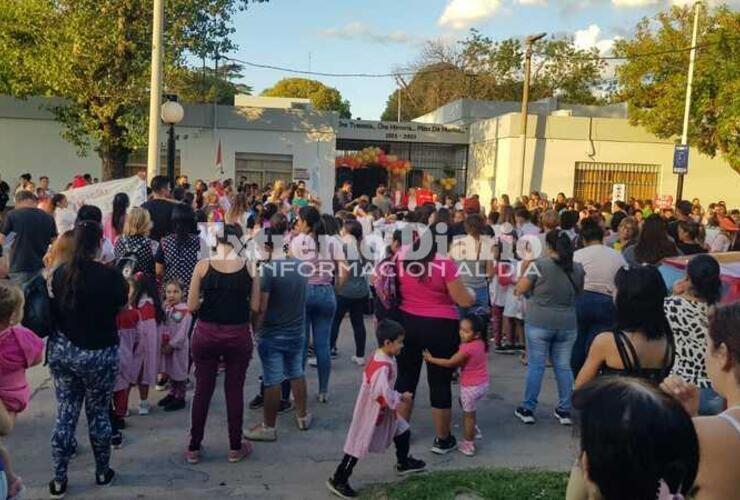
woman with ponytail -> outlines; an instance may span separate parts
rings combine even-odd
[[[688,262],[685,277],[674,285],[674,295],[665,299],[664,310],[676,343],[676,358],[671,373],[700,388],[701,400],[699,411],[701,415],[714,415],[720,413],[725,402],[712,388],[705,369],[705,347],[708,330],[708,315],[710,307],[719,301],[721,291],[720,266],[712,256],[704,254],[693,258]]]
[[[54,382],[57,404],[57,413],[52,438],[52,458],[54,473],[49,489],[52,498],[61,498],[67,490],[67,469],[69,460],[76,450],[75,429],[84,402],[91,444],[96,463],[95,478],[97,485],[109,485],[115,474],[109,465],[111,445],[111,425],[109,414],[112,393],[118,370],[118,339],[115,316],[127,302],[128,294],[126,281],[118,270],[96,261],[103,237],[102,224],[92,220],[81,220],[76,223],[74,231],[74,251],[71,260],[57,268],[51,278],[51,306],[56,332],[49,337],[47,345],[47,360]]]
[[[316,207],[306,206],[299,210],[296,228],[299,234],[291,240],[291,255],[302,261],[299,270],[308,280],[308,287],[306,295],[305,338],[306,350],[308,346],[308,339],[312,338],[318,368],[319,382],[318,400],[322,403],[328,403],[328,385],[331,367],[330,346],[332,322],[336,309],[335,289],[342,289],[348,274],[343,255],[341,242],[334,236],[328,235],[320,214]]]
[[[573,245],[567,233],[559,230],[552,230],[546,234],[544,255],[526,264],[522,277],[517,284],[515,294],[527,296],[525,320],[525,330],[528,358],[527,374],[523,402],[515,411],[515,416],[527,424],[533,424],[547,356],[551,358],[558,388],[559,400],[554,415],[563,425],[570,425],[571,395],[573,384],[573,375],[570,365],[572,349],[577,336],[576,299],[583,289],[585,273],[581,264],[573,262]]]

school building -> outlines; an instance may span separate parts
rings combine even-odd
[[[306,99],[237,96],[234,107],[185,103],[185,118],[177,127],[176,171],[195,179],[231,178],[263,184],[277,180],[304,179],[328,208],[335,185],[335,159],[371,146],[412,163],[412,170],[400,180],[406,187],[453,175],[457,182],[455,189],[459,194],[479,194],[483,202],[494,196],[537,190],[553,197],[559,192],[582,199],[601,201],[609,199],[615,184],[623,186],[625,196],[643,199],[675,194],[677,177],[673,172],[674,141],[661,139],[628,123],[625,105],[599,106],[576,106],[559,103],[555,97],[530,104],[524,169],[522,173],[519,103],[457,100],[411,122],[391,122],[339,119],[335,113],[316,111]],[[50,108],[62,102],[56,99],[34,97],[23,101],[0,95],[0,177],[13,187],[20,174],[49,175],[53,189],[61,189],[75,174],[88,173],[100,177],[100,161],[94,151],[81,158],[74,146],[62,139],[62,125],[55,121]],[[720,157],[710,158],[691,148],[684,190],[685,198],[700,198],[703,204],[722,199],[731,207],[740,207],[740,176]],[[132,154],[127,169],[131,175],[146,166],[146,150]],[[161,137],[163,171],[166,134],[163,126]],[[215,165],[220,143],[223,174]]]

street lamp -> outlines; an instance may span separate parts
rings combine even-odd
[[[174,125],[181,122],[184,116],[184,108],[175,100],[167,100],[161,107],[161,116],[162,120],[165,124],[169,125],[168,136],[167,163],[167,175],[171,187],[174,187],[175,177],[175,166],[176,144]]]
[[[527,124],[529,89],[531,68],[532,46],[535,42],[545,37],[545,32],[528,36],[525,40],[526,47],[525,52],[525,68],[520,125],[521,153],[520,176],[520,196],[525,195],[524,190],[526,147]]]

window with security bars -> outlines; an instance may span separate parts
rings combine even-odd
[[[634,198],[640,200],[653,200],[657,194],[658,182],[660,171],[660,165],[649,164],[590,162],[575,162],[575,178],[573,194],[574,198],[581,201],[591,201],[603,203],[611,200],[614,184],[624,184],[626,188],[625,199]]]
[[[125,169],[124,177],[128,177],[136,175],[141,171],[147,172],[148,153],[146,149],[143,149],[132,152],[129,156]],[[160,162],[159,175],[167,175],[167,153],[165,149],[162,149],[160,153]],[[176,150],[175,159],[175,177],[179,176],[181,171],[181,163],[180,150]]]

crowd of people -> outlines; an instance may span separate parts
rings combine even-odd
[[[48,491],[53,499],[66,495],[68,462],[77,450],[76,425],[84,403],[98,484],[109,485],[116,474],[110,466],[111,448],[123,447],[131,388],[137,387],[139,416],[152,413],[150,388],[168,391],[156,404],[163,412],[190,410],[190,430],[183,457],[190,465],[199,463],[210,404],[219,373],[223,372],[228,429],[227,460],[233,464],[249,456],[253,443],[277,440],[277,414],[294,410],[295,426],[306,432],[331,397],[331,372],[342,321],[348,313],[354,336],[353,362],[362,368],[360,386],[341,461],[326,487],[341,498],[357,496],[349,481],[358,460],[395,444],[398,474],[422,472],[427,465],[410,453],[412,414],[424,365],[434,430],[432,453],[474,456],[484,434],[475,415],[478,404],[496,385],[487,368],[496,361],[488,352],[517,355],[527,371],[520,403],[511,403],[514,417],[528,425],[536,424],[541,386],[547,365],[553,368],[558,392],[553,417],[563,425],[577,424],[581,451],[568,486],[568,498],[730,498],[740,490],[740,479],[728,464],[740,456],[740,303],[721,305],[724,289],[715,253],[740,250],[740,213],[720,202],[702,206],[699,199],[657,209],[648,201],[586,202],[533,192],[512,202],[506,194],[484,206],[478,196],[438,195],[424,188],[391,197],[383,185],[373,195],[353,196],[351,181],[341,183],[329,211],[299,182],[276,182],[263,188],[246,182],[170,180],[159,175],[151,180],[148,201],[136,208],[125,192],[114,195],[109,214],[90,204],[75,209],[41,177],[38,187],[25,175],[14,192],[14,208],[1,215],[0,239],[3,249],[0,290],[0,436],[8,433],[30,398],[24,371],[41,361],[45,338],[46,361],[54,381],[57,411],[51,443],[53,472]],[[247,405],[263,412],[261,423],[243,431],[246,375],[255,350],[261,361],[261,390]],[[8,499],[24,488],[8,452],[0,447]],[[664,258],[688,255],[685,276],[677,280],[664,271]],[[462,439],[452,435],[454,400],[462,409]],[[366,315],[375,315],[371,331],[378,349],[368,351]],[[72,189],[89,183],[82,176],[69,184]],[[316,366],[316,377],[307,377],[306,366]]]

